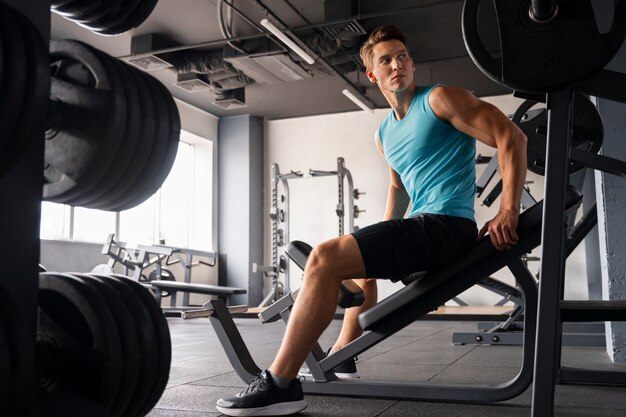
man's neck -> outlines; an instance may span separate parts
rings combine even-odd
[[[417,90],[417,86],[415,83],[411,83],[411,85],[404,90],[400,91],[387,91],[383,90],[383,94],[392,108],[394,112],[396,119],[399,120],[403,119],[406,115],[411,105],[413,99]]]

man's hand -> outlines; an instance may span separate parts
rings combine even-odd
[[[518,236],[516,231],[519,217],[519,213],[515,211],[500,209],[497,215],[491,220],[487,222],[479,232],[477,240],[479,240],[483,238],[487,232],[494,246],[498,250],[504,250],[509,249],[519,241]]]

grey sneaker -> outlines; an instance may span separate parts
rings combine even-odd
[[[356,366],[356,361],[358,360],[358,356],[343,362],[336,366],[333,370],[337,378],[344,379],[351,379],[360,378]],[[304,367],[299,370],[299,375],[304,377],[307,379],[312,379],[312,373],[308,367]],[[325,351],[324,357],[328,356],[330,349],[326,353]]]
[[[297,379],[292,380],[291,384],[286,389],[281,389],[274,385],[271,374],[267,370],[260,373],[244,390],[232,397],[221,399],[217,401],[216,408],[222,413],[228,416],[281,416],[295,414],[306,408],[307,404],[303,397],[301,382]]]

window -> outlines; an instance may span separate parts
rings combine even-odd
[[[213,251],[213,185],[214,163],[213,142],[181,130],[181,138],[176,159],[170,173],[160,189],[154,195],[137,207],[118,213],[108,212],[43,202],[40,235],[41,239],[65,239],[98,242],[102,242],[109,233],[116,233],[116,238],[133,246],[137,244],[154,244],[164,240],[166,245],[190,248],[209,251]]]

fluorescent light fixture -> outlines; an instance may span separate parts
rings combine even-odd
[[[285,34],[279,29],[275,26],[267,19],[263,19],[260,23],[288,47],[303,59],[310,65],[315,64],[315,59],[312,57],[305,51],[301,48]]]
[[[372,112],[374,111],[370,108],[362,101],[347,89],[345,89],[341,91],[343,92],[342,93],[358,106],[365,111]]]

